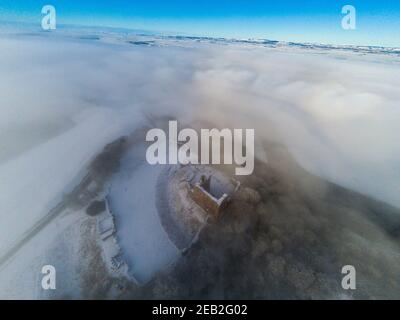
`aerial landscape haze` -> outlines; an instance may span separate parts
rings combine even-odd
[[[320,34],[306,28],[302,35],[265,25],[265,37],[260,36],[259,16],[247,10],[241,0],[236,5],[247,18],[229,11],[226,18],[218,15],[221,3],[208,18],[206,7],[200,6],[195,14],[184,5],[180,12],[185,19],[170,13],[179,1],[172,1],[171,8],[138,6],[138,18],[126,16],[106,2],[67,5],[63,0],[53,2],[60,22],[44,30],[42,18],[52,14],[52,6],[43,11],[6,1],[0,19],[0,299],[269,299],[300,300],[400,299],[400,44],[384,26],[379,44],[376,32],[363,31],[368,0],[359,12],[360,41],[351,33],[348,43],[342,31],[342,5],[337,8],[337,30],[325,39],[324,12],[314,13],[321,28]],[[289,0],[287,17],[297,28],[299,7]],[[239,28],[249,20],[247,38]],[[88,16],[92,7],[95,12],[85,25],[80,19]],[[283,14],[274,0],[270,10]],[[392,12],[400,16],[400,6],[393,4]],[[312,0],[303,13],[311,15]],[[255,0],[254,12],[261,8],[261,2]],[[56,278],[46,278],[47,271],[56,273]],[[236,21],[237,31],[226,32]],[[354,272],[356,278],[345,278]]]

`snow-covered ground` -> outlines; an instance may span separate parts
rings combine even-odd
[[[78,298],[81,293],[81,280],[79,271],[87,262],[79,255],[82,238],[80,225],[88,218],[83,211],[74,212],[66,211],[50,223],[28,242],[5,263],[0,266],[0,299],[46,299],[54,295],[59,298],[65,297]],[[53,265],[56,269],[56,280],[57,286],[55,291],[47,291],[42,289],[41,283],[44,276],[41,268],[46,265]]]
[[[150,280],[155,273],[163,269],[177,260],[180,256],[180,252],[170,240],[161,224],[158,212],[156,206],[156,194],[158,178],[163,168],[162,166],[152,166],[146,163],[143,155],[145,151],[144,147],[138,148],[134,146],[122,161],[121,171],[112,179],[109,196],[110,209],[116,218],[117,236],[120,245],[125,259],[130,269],[132,276],[140,283],[144,283]]]
[[[71,190],[78,183],[85,173],[86,167],[92,159],[106,144],[122,134],[126,128],[118,121],[113,121],[114,116],[106,110],[87,115],[79,124],[62,134],[51,139],[35,148],[0,166],[0,257],[12,247],[37,221],[43,217],[62,200],[63,194]]]

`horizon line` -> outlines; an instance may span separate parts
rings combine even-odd
[[[102,25],[63,23],[59,23],[58,26],[62,29],[70,27],[75,28],[85,28],[89,29],[91,28],[98,29],[105,28],[103,29],[121,30],[133,32],[138,31],[149,33],[148,35],[140,34],[143,36],[151,36],[149,35],[172,37],[176,36],[189,37],[204,39],[223,40],[250,41],[258,41],[262,40],[286,44],[323,45],[333,47],[349,47],[360,48],[364,47],[375,48],[400,49],[400,45],[396,46],[369,44],[358,45],[356,44],[335,43],[327,42],[305,41],[304,42],[291,40],[282,40],[269,38],[249,37],[237,37],[213,36],[204,34],[188,33],[181,31],[173,31],[163,30],[165,31],[138,28],[106,25]],[[40,24],[26,21],[6,20],[2,20],[0,16],[0,30],[2,24],[21,24],[27,26],[35,26],[42,31],[48,33],[49,31],[42,30]],[[50,32],[57,32],[54,30]]]

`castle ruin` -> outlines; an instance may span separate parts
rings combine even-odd
[[[202,175],[199,182],[198,181],[190,191],[191,196],[194,201],[204,210],[209,214],[210,214],[216,218],[218,218],[221,213],[226,207],[230,200],[229,196],[225,193],[219,198],[216,198],[211,192],[211,176],[207,177],[204,175]]]

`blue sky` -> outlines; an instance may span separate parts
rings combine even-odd
[[[242,38],[265,38],[289,41],[368,45],[400,46],[400,0],[351,0],[347,1],[335,0],[222,0],[148,0],[144,1],[126,0],[50,0],[46,1],[30,0],[0,0],[0,20],[23,21],[41,24],[41,7],[47,3],[56,6],[58,24],[70,24],[132,28],[174,33]],[[357,10],[357,30],[342,30],[341,25],[341,7],[347,4],[353,5]]]

